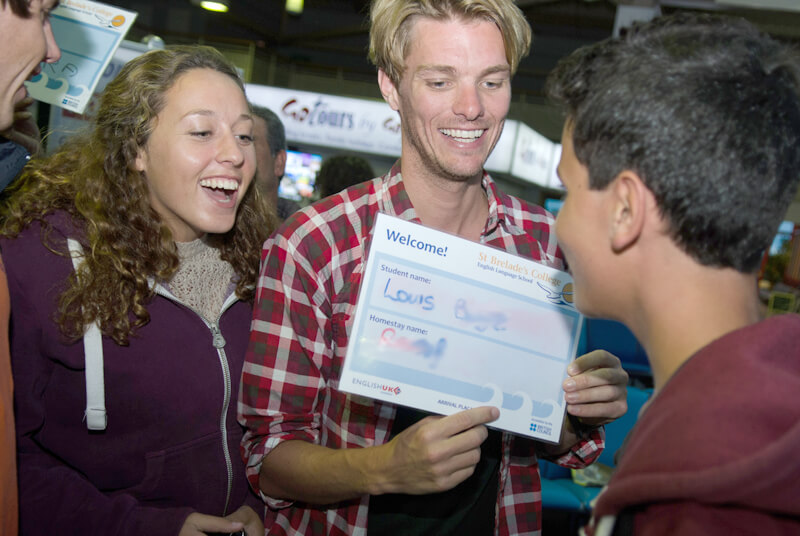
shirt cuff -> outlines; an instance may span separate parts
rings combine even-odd
[[[605,432],[603,427],[590,427],[583,431],[586,435],[581,435],[581,431],[577,429],[575,430],[581,439],[566,453],[554,460],[559,466],[576,469],[584,468],[594,462],[600,455],[605,445]]]

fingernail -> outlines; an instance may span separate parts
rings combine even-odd
[[[575,393],[568,393],[565,395],[565,399],[568,403],[572,403],[577,401],[578,397],[579,396]]]
[[[568,379],[564,382],[563,386],[565,390],[572,390],[576,388],[576,382],[572,379]]]
[[[568,374],[573,375],[578,373],[578,369],[577,368],[574,364],[570,364],[567,370]]]

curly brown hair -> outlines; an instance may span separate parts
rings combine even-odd
[[[91,130],[67,141],[57,153],[48,158],[31,161],[19,179],[7,191],[0,212],[0,234],[13,238],[35,220],[43,225],[43,243],[47,244],[48,224],[45,217],[59,210],[66,211],[85,233],[85,257],[80,272],[71,274],[66,289],[60,296],[56,319],[63,333],[71,340],[80,339],[88,325],[96,321],[102,332],[123,346],[136,329],[149,321],[147,305],[155,294],[148,279],[167,282],[178,268],[179,260],[171,231],[150,204],[146,179],[133,167],[139,149],[145,147],[154,126],[153,121],[164,106],[166,93],[181,75],[192,69],[211,69],[230,76],[244,90],[235,68],[214,48],[202,46],[175,46],[167,49],[150,51],[128,62],[102,94],[97,115]],[[243,300],[252,301],[260,260],[261,246],[276,225],[273,212],[256,188],[250,187],[243,197],[232,229],[227,233],[210,237],[212,244],[220,250],[222,259],[230,263],[237,275],[236,293]],[[66,251],[58,251],[48,245],[56,253],[68,255]]]

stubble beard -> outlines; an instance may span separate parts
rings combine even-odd
[[[425,169],[429,171],[432,175],[436,176],[447,182],[464,183],[482,176],[484,160],[476,171],[467,173],[460,173],[453,169],[446,167],[446,164],[439,159],[432,150],[428,151],[428,149],[417,134],[415,130],[407,127],[407,123],[401,120],[401,124],[403,131],[403,135],[408,139],[410,147],[413,147]],[[436,133],[440,134],[437,128]]]

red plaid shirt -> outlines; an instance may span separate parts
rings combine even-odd
[[[248,428],[242,443],[250,483],[257,491],[262,458],[283,441],[299,439],[333,448],[357,448],[386,443],[395,415],[395,405],[338,391],[338,381],[345,354],[373,222],[379,212],[419,222],[402,182],[398,164],[387,175],[348,189],[296,213],[272,238],[265,242],[249,347],[243,371],[239,405],[240,422]],[[487,173],[482,181],[489,203],[489,215],[480,242],[563,269],[563,260],[551,233],[554,220],[548,212],[500,192]],[[503,433],[503,452],[499,480],[497,535],[539,534],[541,526],[541,493],[535,441]],[[271,509],[267,534],[318,534],[341,535],[366,534],[368,495],[325,508],[264,497]],[[556,461],[567,467],[581,467],[595,460],[603,446],[602,431],[597,431]]]

